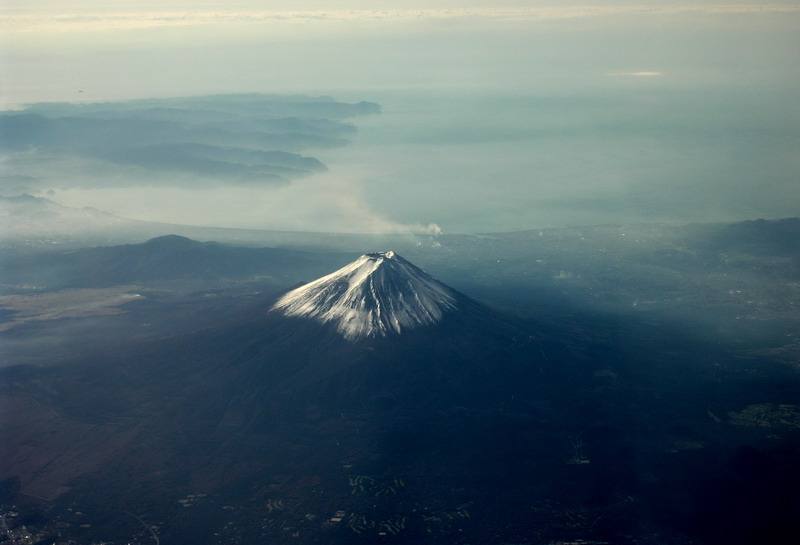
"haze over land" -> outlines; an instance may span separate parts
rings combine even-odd
[[[316,231],[383,232],[442,230],[448,232],[508,231],[535,227],[649,221],[726,221],[793,216],[800,207],[797,176],[800,69],[794,59],[798,46],[798,7],[792,3],[583,2],[576,6],[518,1],[499,7],[489,2],[404,4],[323,1],[305,3],[190,3],[144,4],[43,2],[4,8],[3,97],[8,109],[42,101],[89,103],[112,101],[104,114],[118,120],[131,110],[131,99],[248,93],[326,95],[344,103],[380,103],[382,114],[345,120],[347,132],[334,135],[336,145],[301,149],[278,142],[230,142],[249,151],[249,163],[274,150],[312,156],[302,166],[307,176],[279,176],[270,183],[241,183],[265,173],[239,167],[244,153],[240,148],[231,168],[214,171],[191,159],[206,155],[229,162],[234,151],[190,132],[146,140],[151,148],[121,156],[118,149],[87,158],[78,148],[95,147],[97,134],[80,131],[56,149],[35,141],[4,151],[4,195],[27,191],[70,206],[92,206],[126,217],[171,223]],[[61,108],[61,126],[86,122],[87,111]],[[186,181],[187,167],[198,175],[190,188]],[[180,102],[154,102],[152,107],[171,108]],[[209,119],[192,117],[189,129]]]

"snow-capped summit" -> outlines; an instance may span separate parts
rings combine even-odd
[[[324,323],[332,322],[346,339],[351,340],[374,336],[385,336],[391,333],[400,333],[404,330],[439,322],[445,313],[456,308],[457,293],[392,251],[365,254],[345,267],[289,292],[280,298],[272,308],[288,316],[311,318]]]

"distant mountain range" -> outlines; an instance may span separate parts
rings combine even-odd
[[[313,254],[299,250],[239,247],[212,242],[200,242],[176,235],[165,235],[140,244],[86,248],[53,252],[9,252],[10,257],[0,264],[0,277],[4,286],[24,285],[47,289],[86,287],[94,288],[128,284],[140,284],[169,283],[172,288],[181,289],[249,283],[284,287],[318,275],[328,267],[346,260],[348,255],[318,252]]]
[[[539,284],[558,278],[568,284],[592,277],[603,282],[622,261],[627,263],[628,275],[658,275],[691,269],[701,276],[716,268],[721,270],[734,265],[763,275],[776,267],[790,274],[799,274],[800,219],[759,220],[728,224],[661,225],[657,224],[589,226],[478,235],[387,235],[311,233],[210,228],[162,224],[123,219],[98,210],[68,208],[45,199],[24,195],[15,197],[0,197],[0,242],[5,258],[0,264],[0,282],[6,286],[26,283],[48,288],[165,280],[243,281],[257,277],[275,276],[281,288],[318,276],[328,269],[343,265],[364,252],[391,248],[425,265],[427,270],[457,286],[480,290],[496,285]],[[214,243],[193,243],[185,239],[218,241]]]

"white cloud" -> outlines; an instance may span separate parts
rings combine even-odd
[[[800,6],[786,5],[687,5],[682,6],[666,5],[634,6],[571,6],[503,8],[419,9],[267,11],[261,10],[225,11],[197,11],[100,12],[93,13],[77,12],[8,14],[0,19],[0,26],[7,31],[29,32],[34,31],[78,31],[219,25],[272,24],[300,22],[392,22],[458,19],[479,19],[529,22],[598,16],[631,14],[648,15],[690,13],[735,14],[777,12],[800,12]]]

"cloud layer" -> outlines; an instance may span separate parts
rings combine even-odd
[[[418,9],[423,0],[406,0],[403,10],[382,10],[389,0],[311,0],[316,8],[336,5],[337,9],[294,11],[287,0],[269,2],[270,13],[252,1],[235,0],[224,7],[171,0],[157,7],[154,0],[118,11],[107,3],[40,0],[65,10],[14,8],[6,23],[18,31],[7,34],[1,97],[12,108],[28,102],[66,101],[115,102],[80,106],[38,105],[5,117],[5,185],[74,206],[92,206],[132,218],[185,223],[280,229],[382,232],[408,228],[420,233],[433,221],[449,232],[486,232],[547,226],[642,221],[709,221],[797,215],[799,69],[796,60],[800,6],[783,0],[783,5],[712,5],[712,1],[580,0],[581,6],[489,8],[489,0],[429,0],[430,8]],[[119,102],[130,98],[251,92],[331,94],[341,100],[240,95],[234,100],[216,98]],[[380,102],[383,115],[354,117],[375,108],[357,100]],[[509,4],[543,5],[550,0],[507,0]]]
[[[246,10],[216,11],[212,10],[124,12],[115,11],[85,12],[55,11],[47,14],[39,13],[15,14],[3,17],[2,22],[6,30],[23,32],[40,31],[88,31],[95,30],[222,25],[328,22],[418,22],[428,20],[483,19],[506,21],[540,21],[613,15],[655,15],[696,13],[731,14],[798,12],[800,5],[729,4],[713,5],[688,2],[684,5],[665,4],[637,5],[584,5],[525,7],[487,7],[440,9],[373,9],[293,10]]]

